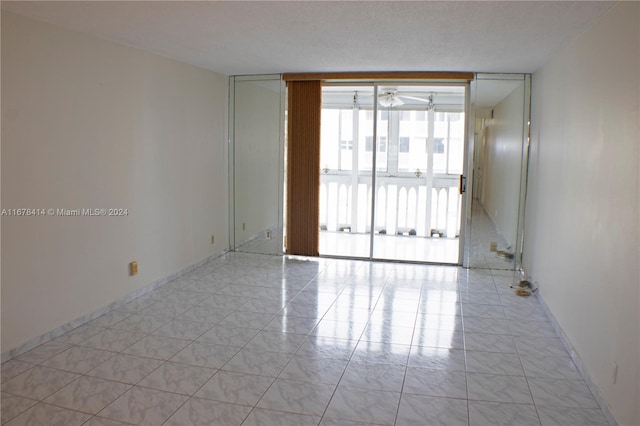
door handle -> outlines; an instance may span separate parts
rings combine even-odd
[[[466,176],[462,175],[460,175],[459,184],[459,194],[462,194],[466,192],[466,180],[467,180]]]

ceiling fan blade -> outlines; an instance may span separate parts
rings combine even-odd
[[[409,99],[418,101],[430,104],[432,103],[432,99],[431,98],[427,99],[411,96],[405,95],[399,95],[399,97]]]

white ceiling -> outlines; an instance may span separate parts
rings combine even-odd
[[[318,71],[416,71],[534,72],[555,53],[577,36],[610,6],[612,2],[542,1],[297,1],[274,2],[216,1],[124,2],[82,1],[60,2],[2,2],[2,9],[31,17],[206,68],[227,75]]]

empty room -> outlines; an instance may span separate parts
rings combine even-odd
[[[130,1],[1,1],[1,380],[1,425],[21,425],[345,425],[538,425],[640,425],[640,2],[636,1]]]

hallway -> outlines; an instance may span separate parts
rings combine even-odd
[[[136,424],[171,425],[367,425],[407,425],[430,424],[467,425],[608,425],[606,419],[535,297],[518,298],[508,286],[515,280],[510,271],[466,269],[450,267],[230,253],[206,265],[2,365],[2,425],[113,425]]]

